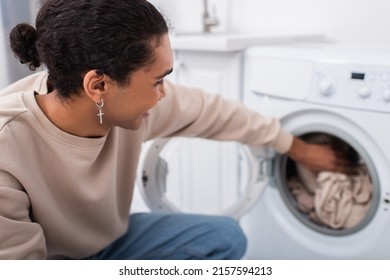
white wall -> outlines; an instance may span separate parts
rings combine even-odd
[[[22,65],[14,56],[9,45],[9,33],[14,26],[22,22],[33,23],[32,16],[34,6],[35,7],[38,0],[1,0],[0,3],[0,75],[0,89],[1,89],[13,82],[27,75],[31,74],[31,72],[26,65]]]
[[[160,9],[168,18],[173,28],[173,32],[178,33],[199,32],[203,30],[202,24],[203,6],[203,0],[148,0]],[[225,31],[230,28],[231,20],[228,20],[230,14],[230,10],[232,6],[232,0],[208,0],[209,12],[211,16],[217,16],[220,21],[219,25],[214,31]]]
[[[390,46],[390,1],[386,0],[233,0],[233,9],[236,15],[233,19],[232,25],[239,31],[274,30],[279,33],[283,30],[292,31],[322,32],[340,43],[383,46]]]
[[[222,22],[222,27],[215,31],[227,31],[250,32],[269,34],[275,33],[279,34],[304,33],[324,33],[332,40],[342,43],[390,47],[390,0],[384,0],[209,0],[211,6],[216,6],[216,11]],[[201,17],[203,6],[203,0],[150,0],[164,8],[171,19],[176,31],[201,31]]]

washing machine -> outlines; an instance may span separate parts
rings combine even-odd
[[[328,139],[337,149],[341,147],[352,155],[356,165],[364,171],[365,185],[357,180],[360,175],[325,174],[329,176],[339,175],[349,182],[348,188],[367,185],[365,194],[348,189],[349,198],[348,202],[337,197],[326,205],[317,206],[313,203],[326,195],[322,188],[310,193],[312,201],[310,211],[304,210],[293,183],[301,175],[299,166],[285,155],[281,155],[268,148],[250,147],[233,142],[219,142],[187,138],[157,139],[146,143],[142,151],[137,180],[138,189],[151,211],[178,212],[228,215],[240,221],[248,239],[247,259],[390,259],[390,133],[386,126],[390,116],[390,54],[385,50],[333,45],[295,45],[289,46],[262,46],[249,48],[245,55],[243,96],[242,101],[250,108],[262,114],[274,116],[280,119],[284,129],[305,140]],[[318,208],[334,206],[334,202],[341,207],[332,215],[344,222],[336,224],[325,220]],[[317,183],[319,174],[310,173]],[[362,205],[356,205],[361,197],[365,197]],[[347,191],[340,195],[345,199]]]
[[[313,45],[309,46],[258,47],[247,50],[245,71],[246,79],[243,102],[252,109],[266,115],[270,115],[280,118],[284,129],[299,137],[310,139],[314,134],[338,139],[337,145],[345,145],[358,156],[359,164],[366,169],[370,187],[368,200],[364,210],[359,215],[352,211],[350,218],[354,215],[355,223],[340,225],[336,225],[311,217],[301,206],[291,187],[292,177],[298,174],[296,165],[284,155],[277,155],[272,159],[271,182],[264,190],[261,198],[251,211],[241,220],[249,239],[248,257],[256,259],[390,259],[390,213],[389,209],[390,195],[390,133],[387,125],[390,120],[390,54],[388,50],[336,45]]]

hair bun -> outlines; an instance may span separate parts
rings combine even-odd
[[[29,64],[29,69],[34,70],[41,65],[41,62],[36,46],[37,33],[35,28],[28,24],[24,23],[19,24],[12,29],[9,36],[11,49],[22,64]]]

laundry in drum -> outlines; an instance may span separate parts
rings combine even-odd
[[[296,202],[296,206],[300,212],[308,217],[312,222],[335,230],[353,228],[363,220],[370,208],[372,192],[372,182],[367,167],[361,160],[357,152],[350,146],[342,140],[334,136],[323,133],[311,133],[303,136],[302,138],[311,143],[331,145],[335,149],[337,153],[342,154],[347,158],[356,169],[356,174],[352,175],[347,175],[339,173],[326,171],[315,173],[296,163],[294,170],[288,180],[288,188]]]

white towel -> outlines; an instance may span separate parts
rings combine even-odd
[[[359,175],[349,176],[339,173],[322,171],[317,175],[304,167],[297,164],[297,168],[298,178],[292,178],[289,183],[292,193],[297,201],[298,209],[307,214],[313,221],[330,227],[336,229],[355,227],[366,215],[371,203],[371,199],[372,185],[366,168],[361,166]]]

